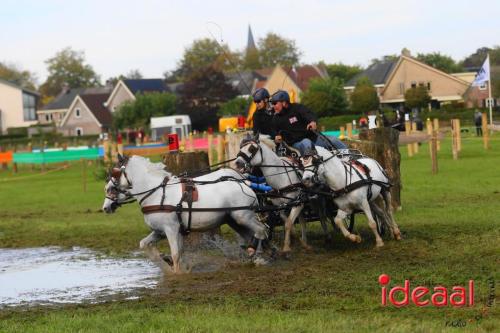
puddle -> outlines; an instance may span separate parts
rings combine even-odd
[[[87,249],[75,248],[71,250],[63,250],[57,247],[45,247],[43,248],[13,249],[0,249],[0,308],[11,306],[30,305],[63,304],[69,303],[98,302],[114,295],[127,295],[132,298],[138,297],[132,293],[140,289],[155,288],[161,276],[161,270],[148,259],[138,257],[129,259],[120,259],[104,257],[98,253]]]

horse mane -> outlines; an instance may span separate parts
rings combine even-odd
[[[274,141],[268,138],[262,137],[263,138],[259,138],[260,143],[261,142],[268,147],[273,151],[275,152],[276,150],[276,145]]]
[[[145,165],[146,169],[147,172],[153,174],[159,175],[164,177],[167,176],[171,178],[173,174],[165,170],[166,166],[164,163],[160,162],[151,162],[149,158],[141,157],[143,156],[133,155],[130,159],[130,161],[136,161]]]

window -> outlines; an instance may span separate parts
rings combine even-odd
[[[77,118],[81,117],[81,112],[79,108],[78,108],[76,109],[75,110],[75,115]]]
[[[48,114],[45,115],[45,119],[48,123],[50,120],[50,115]]]
[[[36,99],[34,95],[31,95],[23,92],[23,111],[24,121],[33,121],[37,119],[36,114]]]
[[[411,88],[416,88],[417,85],[415,81],[412,81],[411,84]]]
[[[83,134],[83,129],[79,127],[78,126],[75,130],[76,134],[76,136],[82,136]]]
[[[424,82],[419,82],[418,86],[421,87],[425,86],[424,85]]]
[[[405,91],[405,86],[404,82],[401,82],[399,85],[400,94],[403,95],[404,95]]]
[[[429,82],[427,82],[427,87],[428,91],[431,91],[431,83]]]
[[[487,85],[484,81],[484,83],[482,83],[479,87],[480,90],[486,90],[487,89]]]

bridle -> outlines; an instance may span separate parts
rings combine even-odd
[[[319,183],[319,178],[318,174],[319,166],[325,162],[322,156],[316,155],[310,155],[302,157],[302,163],[304,170],[305,171],[309,169],[312,169],[313,176],[312,179],[313,183]],[[304,165],[309,164],[309,160],[311,160],[310,165],[306,167],[307,166]]]
[[[260,152],[261,157],[261,161],[263,160],[262,149],[258,143],[257,141],[251,140],[246,141],[246,140],[241,143],[240,147],[240,151],[238,152],[237,157],[241,157],[246,163],[245,168],[249,168],[248,167],[251,163],[252,159]],[[247,151],[251,154],[249,155],[248,155],[241,150],[243,148],[249,145],[250,145],[250,146]]]

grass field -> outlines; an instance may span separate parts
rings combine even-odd
[[[363,218],[358,218],[356,230],[365,240],[360,244],[349,243],[337,234],[333,245],[326,247],[318,226],[311,227],[310,238],[315,249],[311,254],[296,247],[290,260],[280,260],[269,267],[234,266],[218,272],[193,274],[170,278],[153,292],[148,292],[140,300],[111,302],[97,305],[84,305],[50,308],[17,309],[0,311],[0,332],[105,332],[275,332],[363,332],[498,331],[500,323],[498,306],[485,307],[490,291],[486,280],[492,277],[498,285],[500,257],[500,136],[496,135],[491,142],[492,150],[485,151],[480,140],[472,136],[463,138],[459,161],[452,160],[450,140],[443,141],[439,157],[439,175],[432,176],[427,144],[421,145],[419,154],[410,159],[402,146],[403,209],[395,215],[403,234],[403,241],[386,240],[385,248],[375,250],[373,237]],[[88,247],[112,255],[121,256],[137,249],[139,241],[148,231],[136,205],[125,206],[112,216],[98,212],[103,202],[103,183],[92,178],[92,165],[87,168],[89,174],[86,194],[82,190],[82,165],[77,163],[67,169],[42,175],[25,170],[14,176],[6,172],[0,173],[0,247],[27,247],[51,245]],[[468,280],[474,279],[476,286],[476,306],[467,308],[444,308],[407,306],[403,308],[381,307],[378,275],[388,273],[394,283],[400,285],[408,278],[413,285],[444,286],[466,285]],[[466,326],[458,329],[446,324],[459,321]]]

